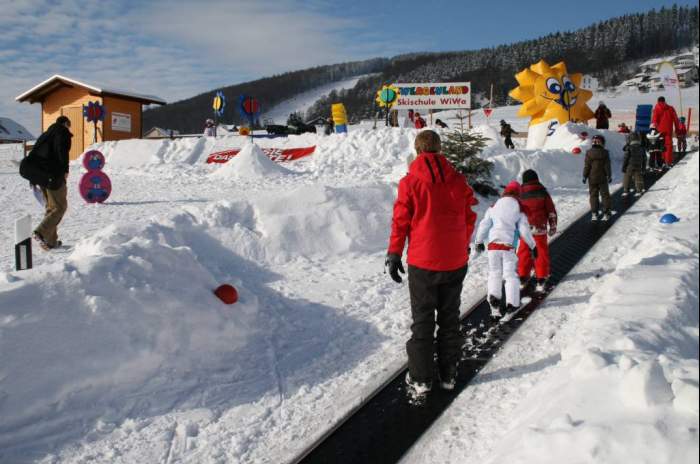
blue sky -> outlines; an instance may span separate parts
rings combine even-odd
[[[537,37],[558,30],[571,30],[618,15],[673,5],[672,1],[657,0],[564,2],[546,1],[411,1],[245,0],[186,1],[182,0],[18,0],[0,0],[0,115],[14,119],[36,133],[39,127],[39,105],[15,104],[14,97],[54,74],[62,74],[88,82],[157,95],[169,101],[175,101],[222,86],[309,66],[409,52],[475,49]]]

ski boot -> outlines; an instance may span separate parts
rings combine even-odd
[[[600,218],[600,213],[597,211],[591,213],[591,221],[594,222],[599,220]]]
[[[520,291],[523,292],[528,286],[530,282],[530,277],[520,277]]]
[[[522,306],[517,306],[517,307],[511,304],[507,304],[506,307],[506,313],[508,314],[512,314],[518,311],[521,307]]]
[[[631,194],[627,191],[623,191],[621,194],[622,197],[626,197]]]
[[[449,367],[445,369],[441,369],[439,373],[439,377],[440,387],[444,390],[450,391],[454,389],[456,384],[457,372],[457,365]]]
[[[604,221],[608,221],[611,217],[611,213],[610,211],[606,211],[602,216],[601,220]]]
[[[546,289],[547,279],[545,278],[538,278],[536,281],[535,292],[539,294],[545,293]]]
[[[490,307],[491,313],[491,319],[496,320],[500,319],[503,315],[500,310],[501,300],[492,295],[488,296],[488,302]]]
[[[409,403],[413,405],[420,406],[424,404],[427,398],[428,393],[432,390],[432,381],[423,382],[415,381],[410,377],[410,373],[407,372],[405,380],[407,387],[407,394]]]

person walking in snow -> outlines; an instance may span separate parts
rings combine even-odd
[[[687,128],[685,122],[685,117],[679,117],[679,123],[678,127],[676,131],[677,143],[677,148],[680,153],[685,154],[687,150]]]
[[[635,186],[635,195],[638,196],[644,191],[644,181],[643,174],[646,168],[646,151],[643,146],[640,135],[636,132],[632,132],[629,136],[628,142],[623,149],[625,153],[622,169],[624,174],[623,181],[623,191],[622,196],[627,196],[630,192],[630,185],[634,180]]]
[[[526,214],[537,249],[537,256],[533,259],[531,251],[524,241],[520,241],[517,252],[518,260],[518,273],[521,284],[521,290],[525,288],[530,280],[532,271],[534,266],[536,282],[535,291],[540,293],[545,291],[547,279],[550,275],[550,260],[548,244],[548,237],[552,237],[556,233],[557,227],[557,213],[551,197],[546,189],[540,182],[536,171],[529,169],[522,174],[522,185],[519,199],[523,210]]]
[[[592,139],[593,147],[586,152],[583,176],[583,183],[588,182],[589,190],[589,198],[592,216],[592,220],[608,220],[611,215],[612,205],[609,190],[609,185],[612,181],[611,165],[610,156],[608,150],[604,148],[605,140],[602,135],[595,135]],[[599,210],[599,195],[604,209],[602,217]]]
[[[478,254],[488,249],[488,302],[490,306],[492,319],[497,319],[501,317],[502,284],[505,279],[506,313],[512,313],[520,309],[520,282],[517,271],[518,260],[516,250],[518,237],[526,242],[527,246],[532,250],[532,256],[536,259],[538,255],[536,244],[532,235],[527,217],[522,208],[518,198],[520,194],[520,186],[516,181],[512,181],[505,188],[500,199],[491,207],[487,210],[477,229],[475,243]]]
[[[596,129],[609,129],[609,120],[611,117],[611,113],[609,109],[602,100],[599,105],[594,114],[596,121]]]
[[[72,122],[65,116],[59,116],[53,124],[38,138],[28,156],[21,161],[20,168],[20,174],[34,185],[40,186],[45,206],[45,214],[43,219],[34,231],[33,237],[45,251],[62,246],[62,242],[58,239],[57,228],[67,209],[67,188],[66,183],[69,170],[69,157],[72,134],[69,130]]]
[[[514,149],[515,148],[511,138],[513,134],[518,134],[512,128],[505,120],[501,120],[500,123],[501,128],[500,131],[500,135],[504,137],[504,142],[506,147],[510,149]]]
[[[415,398],[424,397],[432,387],[435,348],[437,348],[437,361],[441,388],[449,390],[454,388],[463,339],[460,333],[459,314],[460,298],[463,281],[467,273],[470,241],[476,219],[472,207],[476,202],[473,192],[463,175],[457,172],[442,154],[440,136],[431,129],[419,133],[415,141],[416,158],[410,165],[408,174],[399,181],[397,200],[394,205],[390,240],[385,264],[392,279],[399,284],[403,281],[399,273],[405,273],[401,260],[405,243],[408,238],[408,282],[412,314],[411,337],[406,344],[409,371],[406,378],[410,394]],[[434,336],[436,322],[438,327],[436,341]]]
[[[207,137],[216,137],[216,127],[215,123],[213,119],[207,119],[205,122],[204,136]]]
[[[666,169],[670,168],[674,162],[673,149],[673,136],[674,128],[678,131],[680,123],[674,107],[665,103],[665,98],[662,96],[657,99],[657,103],[654,108],[652,114],[652,124],[658,132],[662,134],[664,139],[665,149],[663,153],[664,167]]]
[[[426,127],[426,122],[418,112],[416,112],[414,116],[414,127],[417,129],[422,129]]]

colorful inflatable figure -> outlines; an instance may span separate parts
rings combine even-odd
[[[332,117],[335,127],[335,133],[347,133],[347,116],[345,108],[342,103],[332,104],[331,113],[332,111]]]
[[[592,98],[592,91],[580,88],[582,77],[580,73],[568,74],[565,63],[561,62],[551,66],[542,60],[515,75],[519,86],[508,93],[511,97],[523,103],[517,116],[531,118],[528,133],[527,148],[531,149],[543,147],[547,137],[553,133],[556,126],[570,121],[575,122],[584,122],[593,117],[594,113],[585,103]]]

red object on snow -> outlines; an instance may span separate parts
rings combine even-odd
[[[397,200],[394,205],[390,242],[387,252],[401,256],[407,239],[409,243],[407,257],[408,264],[427,270],[438,271],[449,271],[459,269],[468,263],[468,245],[474,229],[476,215],[471,208],[474,200],[473,192],[462,175],[457,172],[443,155],[432,153],[421,153],[410,165],[409,172],[399,183]]]
[[[309,147],[288,149],[270,148],[262,148],[262,150],[272,161],[292,161],[309,155],[314,153],[316,146]],[[214,163],[225,163],[237,155],[241,149],[237,148],[213,153],[209,155],[206,162],[209,164]]]
[[[487,107],[483,108],[483,110],[484,113],[487,118],[492,114],[492,108],[486,108]]]
[[[238,293],[236,289],[232,286],[228,284],[222,284],[214,291],[215,295],[220,299],[226,304],[235,304],[238,300]]]
[[[572,150],[572,154],[579,155],[577,154],[581,154],[582,151],[580,147],[574,147]]]

